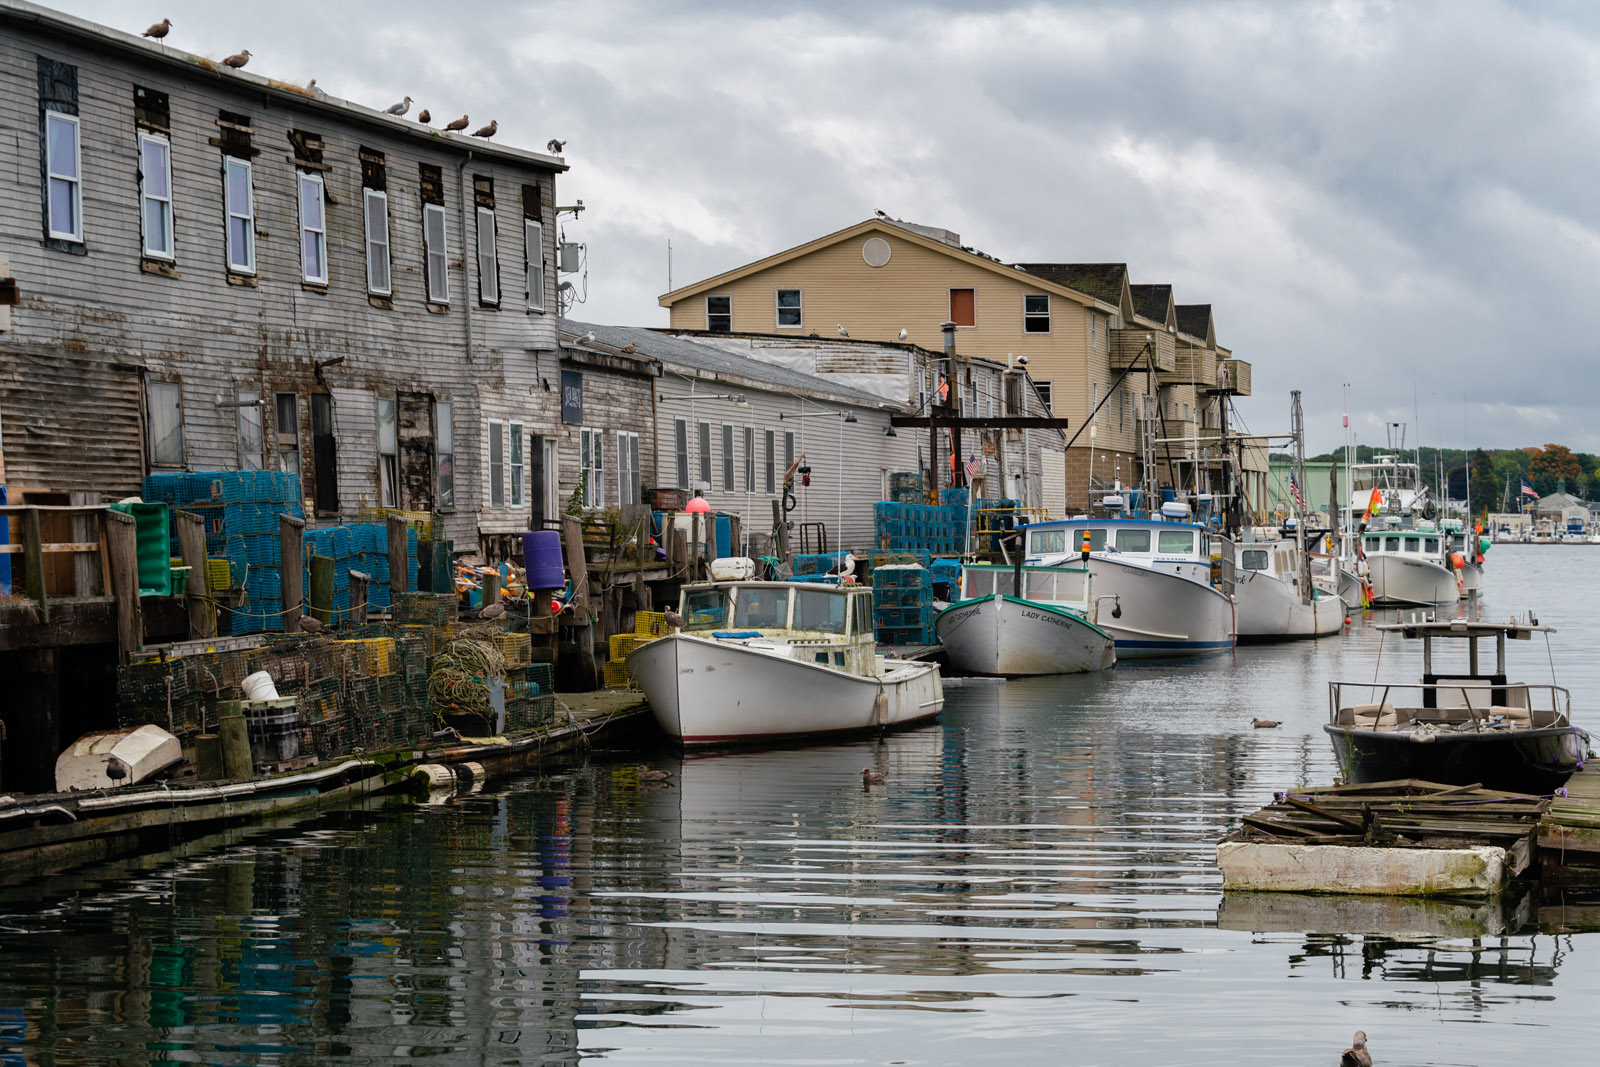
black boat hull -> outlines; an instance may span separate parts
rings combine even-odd
[[[1581,765],[1588,735],[1571,725],[1527,730],[1501,730],[1427,735],[1431,740],[1416,740],[1416,733],[1357,729],[1329,724],[1325,725],[1344,776],[1350,783],[1370,783],[1410,778],[1450,785],[1480,784],[1489,789],[1545,795],[1562,786]]]

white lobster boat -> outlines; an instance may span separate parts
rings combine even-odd
[[[936,665],[881,656],[876,651],[872,590],[851,585],[746,581],[689,585],[681,591],[682,630],[635,648],[626,663],[665,734],[683,746],[723,745],[744,742],[776,742],[849,732],[885,730],[937,716],[943,705],[942,683]]]
[[[1295,540],[1281,539],[1239,544],[1234,596],[1237,607],[1236,631],[1239,641],[1264,641],[1327,636],[1340,633],[1347,608],[1340,597],[1308,583],[1309,567],[1303,575],[1300,563],[1300,548]]]
[[[1441,536],[1437,530],[1387,528],[1363,533],[1361,541],[1374,606],[1422,606],[1455,603],[1462,595],[1462,584],[1445,564],[1441,546]]]
[[[1076,519],[1034,524],[1026,528],[1026,562],[1045,566],[1074,563],[1082,559],[1082,542],[1087,536],[1089,552],[1086,562],[1098,601],[1114,600],[1111,613],[1099,612],[1097,624],[1113,636],[1118,660],[1204,655],[1229,651],[1234,645],[1234,608],[1224,572],[1232,572],[1232,550],[1227,541],[1195,523],[1130,519]]]
[[[1082,567],[1013,567],[969,563],[962,568],[961,598],[944,609],[936,620],[937,633],[952,667],[965,673],[1010,677],[1074,673],[1107,669],[1116,661],[1114,637],[1091,621],[1096,609],[1092,595],[1084,596],[1086,570]]]

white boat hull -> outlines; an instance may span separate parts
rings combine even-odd
[[[1233,607],[1229,597],[1217,590],[1179,575],[1093,556],[1089,564],[1093,577],[1099,626],[1113,636],[1118,660],[1216,654],[1233,648]],[[1121,617],[1114,617],[1113,595]]]
[[[627,657],[627,666],[665,734],[682,745],[695,746],[792,739],[815,735],[888,729],[937,715],[943,705],[942,685],[936,665],[902,660],[885,660],[883,678],[869,677],[791,658],[782,646],[766,648],[755,642],[713,639],[679,632],[642,645]]]
[[[1346,608],[1341,598],[1325,595],[1308,602],[1301,597],[1291,584],[1263,571],[1243,572],[1235,587],[1235,599],[1237,614],[1236,629],[1239,640],[1270,640],[1330,636],[1341,631]]]
[[[1460,596],[1456,579],[1446,567],[1429,559],[1381,554],[1372,554],[1367,557],[1368,571],[1374,605],[1434,605],[1455,602]]]
[[[942,610],[936,621],[937,634],[952,667],[966,673],[1009,677],[1077,673],[1110,668],[1116,661],[1113,638],[1075,613],[999,594],[959,603]]]
[[[1461,597],[1466,598],[1481,595],[1483,590],[1483,571],[1481,565],[1467,561],[1463,568],[1461,578]]]

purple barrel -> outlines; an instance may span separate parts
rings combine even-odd
[[[554,531],[533,531],[524,535],[523,542],[524,563],[527,571],[527,588],[531,590],[562,590],[566,584],[561,538],[560,534]]]

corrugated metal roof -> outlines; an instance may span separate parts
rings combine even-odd
[[[751,388],[818,395],[867,407],[902,409],[881,397],[783,366],[727,351],[718,344],[650,328],[614,326],[587,323],[569,319],[563,322],[563,338],[582,345],[588,333],[594,333],[597,344],[618,351],[631,344],[635,354],[655,359],[668,366],[687,369],[745,383]]]

